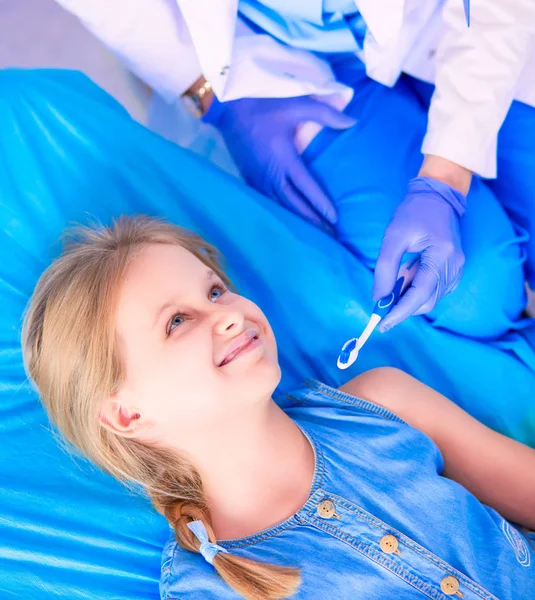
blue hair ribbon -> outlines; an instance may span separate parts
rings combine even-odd
[[[219,545],[211,542],[209,540],[207,531],[202,521],[197,520],[188,523],[188,527],[200,543],[199,552],[209,564],[213,564],[214,557],[218,552],[229,553],[226,549]]]

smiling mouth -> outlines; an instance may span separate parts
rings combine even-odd
[[[241,353],[254,343],[259,338],[258,334],[248,339],[244,344],[227,355],[219,365],[219,367],[224,366],[233,360]]]

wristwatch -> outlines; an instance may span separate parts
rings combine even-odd
[[[185,106],[190,113],[197,118],[200,118],[205,112],[202,100],[205,95],[213,89],[209,81],[205,81],[199,88],[194,91],[186,91],[182,96]]]

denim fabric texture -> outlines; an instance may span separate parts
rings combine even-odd
[[[462,486],[442,476],[443,460],[440,451],[431,439],[382,407],[353,397],[311,380],[302,388],[287,396],[293,405],[286,410],[307,436],[316,451],[316,471],[307,502],[300,510],[282,523],[247,538],[217,542],[232,553],[252,559],[301,568],[303,581],[294,598],[300,600],[357,600],[430,598],[436,600],[462,597],[466,600],[526,600],[533,597],[535,586],[535,550],[532,541],[519,528],[505,520],[494,510],[482,504]],[[180,549],[171,535],[162,555],[161,597],[165,600],[233,600],[239,598],[200,555]]]

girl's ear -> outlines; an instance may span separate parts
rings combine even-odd
[[[101,424],[109,430],[118,435],[125,437],[134,437],[137,433],[142,423],[142,415],[137,409],[121,402],[117,395],[113,394],[106,399],[102,404],[100,410],[99,417]]]

